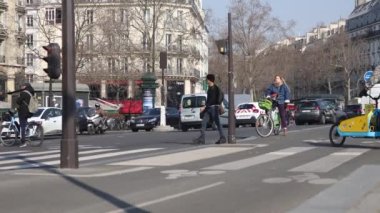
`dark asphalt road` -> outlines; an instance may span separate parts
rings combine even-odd
[[[235,145],[212,145],[217,136],[217,131],[208,131],[207,141],[209,145],[199,146],[191,144],[191,140],[198,135],[198,131],[164,133],[160,132],[112,132],[99,136],[79,136],[81,163],[80,170],[56,169],[52,157],[44,157],[59,148],[59,139],[48,140],[41,149],[1,148],[0,163],[0,183],[1,197],[0,204],[5,212],[233,212],[344,212],[358,208],[363,200],[368,201],[365,196],[374,194],[380,183],[380,167],[377,153],[380,146],[376,140],[361,140],[347,139],[347,145],[341,148],[331,147],[327,139],[328,126],[313,125],[296,127],[290,130],[288,136],[274,136],[267,138],[255,138],[256,134],[253,128],[239,128],[236,135],[241,142]],[[34,163],[37,167],[38,162],[42,165],[52,165],[52,167],[20,169],[22,165]],[[377,210],[376,202],[372,202],[372,210]],[[26,151],[21,153],[9,153],[17,151]],[[20,166],[7,169],[15,165]]]

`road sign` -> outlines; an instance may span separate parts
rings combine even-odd
[[[369,70],[370,71],[366,71],[366,73],[364,75],[364,79],[366,82],[370,80],[371,79],[373,75],[373,71]]]

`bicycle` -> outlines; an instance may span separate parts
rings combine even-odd
[[[264,99],[264,100],[259,101],[259,106],[260,108],[265,110],[265,114],[263,114],[259,115],[256,121],[255,125],[257,134],[261,136],[262,137],[268,137],[273,133],[278,136],[281,130],[281,129],[279,112],[277,107],[277,101],[275,100]]]
[[[8,112],[8,121],[3,122],[1,126],[1,131],[0,142],[3,146],[8,147],[9,147],[21,142],[20,135],[20,126],[18,122],[16,121],[15,117],[15,113],[10,110]],[[41,124],[35,121],[32,121],[27,123],[26,130],[26,137],[25,139],[27,144],[33,147],[38,147],[42,145],[44,138],[44,133],[43,128]]]

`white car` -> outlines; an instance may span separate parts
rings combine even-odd
[[[61,134],[62,132],[62,109],[53,107],[40,107],[34,114],[31,118],[28,119],[29,122],[34,121],[38,123],[41,123],[44,131],[44,135],[52,135]],[[5,120],[2,124],[3,127],[1,131],[3,136],[4,132],[8,132],[9,131],[7,127],[9,126],[10,122]],[[19,119],[16,113],[15,118],[16,116],[15,120],[18,124],[19,123]]]
[[[236,122],[236,126],[244,125],[248,124],[252,126],[256,126],[255,125],[256,120],[260,114],[265,114],[265,110],[259,108],[258,102],[248,102],[246,103],[242,103],[238,105],[235,111]]]

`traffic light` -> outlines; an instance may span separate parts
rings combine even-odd
[[[47,46],[43,46],[43,47],[47,52],[47,56],[42,59],[48,63],[48,68],[43,70],[48,74],[48,76],[52,79],[57,79],[60,77],[61,73],[61,59],[60,52],[61,54],[60,46],[56,43],[49,43],[49,45]]]

